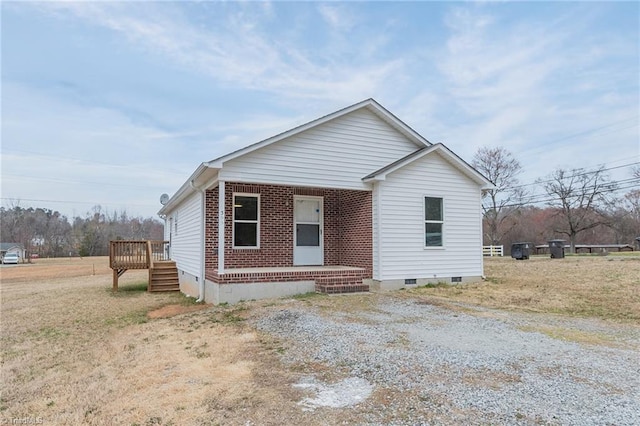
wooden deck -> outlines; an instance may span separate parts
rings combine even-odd
[[[177,268],[175,262],[169,259],[168,252],[168,241],[149,241],[145,240],[137,241],[117,240],[110,242],[110,266],[113,271],[113,291],[118,291],[118,278],[128,270],[133,269],[149,269],[149,274],[148,291],[152,292],[157,291],[179,291],[179,284]]]

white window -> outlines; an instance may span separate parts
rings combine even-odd
[[[434,197],[424,197],[425,227],[425,247],[443,247],[443,226],[444,222],[443,211],[443,199]]]
[[[174,216],[174,231],[175,235],[178,235],[178,213],[177,210]]]
[[[233,194],[233,246],[236,248],[259,248],[259,240],[260,228],[259,224],[260,208],[260,197],[256,194]]]

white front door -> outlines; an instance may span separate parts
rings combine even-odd
[[[323,201],[322,197],[310,197],[294,196],[294,248],[293,265],[323,265]]]

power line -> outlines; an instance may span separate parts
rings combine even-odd
[[[3,155],[16,153],[21,154],[29,154],[35,156],[40,157],[47,160],[61,160],[73,162],[79,162],[89,164],[96,164],[112,168],[119,169],[131,169],[131,167],[139,167],[129,165],[115,164],[92,160],[88,160],[79,158],[60,156],[55,156],[32,151],[11,149],[12,150],[3,150]],[[168,172],[177,175],[184,176],[185,172],[181,172],[176,169],[172,169],[163,167],[163,172]]]
[[[608,171],[622,168],[629,167],[640,164],[640,162],[634,162],[619,166],[609,167],[610,168],[597,169],[574,174],[569,176],[566,176],[565,179],[570,179],[576,177],[583,176],[600,172],[604,172]],[[531,183],[523,184],[512,187],[514,189],[522,188],[523,187],[537,185],[554,181],[556,179],[549,179],[547,180],[537,180]],[[577,171],[582,169],[573,169]]]
[[[630,128],[638,126],[640,122],[635,124],[618,129],[613,130],[602,134],[589,136],[589,133],[593,133],[619,124],[624,123],[631,121],[638,121],[638,117],[634,116],[629,118],[618,121],[602,126],[579,132],[563,137],[547,141],[539,142],[533,147],[529,149],[522,150],[522,152],[534,152],[538,150],[541,146],[545,146],[553,143],[560,142],[570,139],[578,137],[588,135],[585,137],[589,138],[595,136],[601,136],[607,134],[613,133]]]
[[[128,183],[124,184],[115,183],[111,182],[101,182],[82,180],[60,179],[61,178],[41,177],[33,176],[10,174],[4,174],[2,178],[10,177],[28,180],[36,181],[57,182],[61,183],[80,184],[90,184],[104,186],[124,187],[129,188],[138,188],[148,190],[155,187],[149,186],[133,185]]]
[[[640,188],[640,178],[631,178],[607,183],[602,186],[611,186],[602,190],[601,193],[612,193],[631,189]],[[526,205],[533,205],[555,201],[559,199],[558,197],[553,197],[548,194],[535,194],[525,198],[521,202],[502,205],[501,208],[510,207],[516,207]],[[567,198],[575,198],[581,196],[578,194],[574,195],[571,195]],[[617,185],[620,183],[624,184],[621,186],[611,187],[613,185]],[[587,189],[593,189],[593,187],[588,187]]]
[[[19,201],[40,202],[56,203],[69,204],[81,204],[106,206],[110,205],[114,205],[117,203],[104,203],[89,201],[81,201],[59,200],[33,199],[22,198],[0,197],[0,200],[21,202]],[[147,203],[149,204],[127,203],[121,203],[130,206],[146,207],[155,206],[155,204]]]

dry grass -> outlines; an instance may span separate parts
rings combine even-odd
[[[236,424],[281,424],[284,418],[291,424],[327,424],[356,423],[362,420],[358,409],[321,409],[313,413],[303,412],[297,404],[304,395],[291,386],[303,374],[311,372],[325,379],[340,373],[321,365],[288,370],[279,362],[278,354],[288,349],[280,342],[245,325],[245,319],[269,305],[308,304],[329,316],[339,313],[345,321],[358,321],[358,311],[376,311],[380,296],[375,294],[339,296],[304,295],[293,301],[264,301],[221,307],[202,306],[177,293],[153,294],[145,292],[147,271],[129,271],[120,278],[120,293],[111,293],[111,271],[106,258],[38,260],[32,265],[0,267],[2,308],[0,423],[10,423],[15,419],[41,419],[44,424],[123,424],[127,425]],[[487,282],[476,284],[438,287],[391,293],[393,297],[411,297],[431,303],[473,310],[453,303],[462,302],[497,308],[566,314],[637,322],[640,318],[640,257],[573,257],[562,260],[535,258],[525,262],[506,259],[486,259]],[[570,335],[562,327],[544,326],[546,334],[597,344],[607,342],[607,338],[590,334]],[[386,399],[384,392],[378,390],[374,397]],[[471,383],[482,378],[468,377]]]
[[[91,257],[79,258],[68,258],[34,259],[30,263],[0,268],[0,278],[3,283],[22,281],[29,281],[45,279],[98,275],[104,275],[111,274],[108,257]]]
[[[218,307],[195,305],[193,300],[176,293],[146,293],[147,271],[128,271],[120,279],[120,292],[111,293],[111,271],[106,258],[75,259],[37,260],[34,264],[0,268],[0,294],[2,302],[0,423],[86,424],[93,425],[243,425],[247,424],[280,425],[284,419],[291,424],[323,425],[355,422],[359,412],[347,409],[322,409],[313,413],[303,411],[297,403],[307,394],[292,386],[303,372],[286,369],[279,361],[279,354],[286,350],[280,342],[245,325],[245,319],[265,306],[283,302],[260,302]]]
[[[529,260],[519,261],[509,258],[485,258],[486,281],[473,284],[435,286],[412,290],[408,293],[413,296],[429,296],[440,301],[456,301],[493,308],[597,318],[628,322],[640,322],[640,254],[621,256],[571,256],[564,259],[551,259],[547,257],[534,257]]]
[[[208,308],[199,312],[188,311],[202,308],[178,293],[152,294],[145,292],[147,271],[128,271],[121,278],[120,293],[111,294],[111,272],[105,258],[57,261],[39,261],[32,265],[2,268],[2,370],[0,410],[0,422],[12,424],[13,419],[29,419],[50,424],[237,424],[260,415],[276,418],[278,410],[297,411],[298,393],[289,386],[291,380],[277,362],[275,343],[272,349],[253,331],[243,326],[243,307]],[[172,318],[149,319],[148,312],[168,315]],[[276,407],[271,400],[280,401]],[[47,274],[53,278],[42,279]]]

